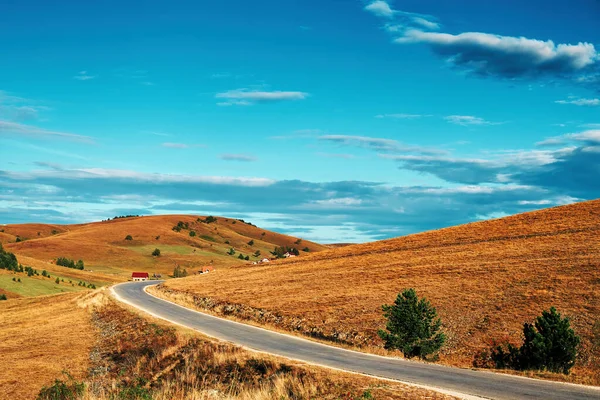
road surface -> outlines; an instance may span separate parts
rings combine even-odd
[[[600,399],[600,388],[531,379],[501,374],[448,367],[439,365],[371,355],[330,346],[201,313],[152,296],[144,291],[144,287],[161,283],[154,281],[119,284],[112,287],[117,299],[162,319],[196,330],[210,336],[255,350],[323,366],[395,380],[429,388],[464,398],[509,399]]]

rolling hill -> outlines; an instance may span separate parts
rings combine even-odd
[[[0,241],[7,251],[15,253],[22,264],[54,272],[74,275],[83,274],[88,278],[90,273],[95,274],[94,280],[119,281],[127,278],[132,271],[141,270],[151,273],[171,274],[176,264],[192,272],[209,263],[217,267],[227,267],[253,261],[265,256],[277,246],[286,246],[317,252],[326,248],[315,243],[261,229],[249,223],[236,219],[217,217],[216,221],[207,223],[204,217],[185,215],[159,216],[116,218],[111,220],[86,224],[66,225],[25,224],[0,226]],[[85,271],[73,270],[51,264],[59,257],[85,261]],[[249,261],[243,261],[238,258],[240,253],[249,257]],[[157,247],[162,254],[155,258],[152,253]],[[261,256],[254,257],[255,251],[260,251]],[[233,248],[236,254],[227,254]],[[179,225],[179,231],[172,229]],[[309,251],[300,251],[302,255]]]
[[[192,277],[168,281],[159,288],[162,295],[194,303],[197,307],[280,328],[376,351],[382,345],[376,331],[384,326],[380,305],[392,303],[402,288],[416,288],[418,295],[427,297],[437,308],[449,339],[440,356],[443,363],[467,367],[471,365],[475,354],[497,340],[507,339],[517,344],[521,341],[522,323],[531,321],[544,310],[552,306],[571,318],[573,327],[582,338],[579,359],[569,379],[573,381],[600,384],[600,200],[591,201],[371,243],[336,248],[299,258],[282,261],[274,265],[240,266],[217,275]]]

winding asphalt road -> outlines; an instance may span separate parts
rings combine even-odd
[[[323,366],[396,380],[429,388],[468,399],[600,399],[600,388],[531,379],[501,374],[448,367],[438,365],[372,355],[342,349],[287,335],[282,334],[201,313],[152,296],[144,291],[145,287],[159,283],[154,281],[119,284],[112,288],[117,299],[157,317],[198,331],[210,336],[255,350]]]

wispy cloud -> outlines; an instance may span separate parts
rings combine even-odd
[[[25,136],[48,139],[60,139],[91,144],[95,142],[92,137],[74,134],[48,130],[36,127],[30,125],[26,125],[14,122],[0,120],[0,135],[4,135]]]
[[[480,32],[465,32],[457,34],[438,32],[440,25],[434,17],[393,9],[387,1],[370,1],[365,10],[385,19],[384,29],[395,37],[394,43],[403,44],[417,43],[427,45],[437,54],[446,58],[449,63],[481,76],[513,79],[518,78],[534,78],[545,76],[572,79],[576,83],[595,84],[600,83],[600,75],[598,71],[600,60],[599,54],[592,43],[582,42],[575,44],[555,43],[551,40],[546,41],[521,37],[506,36]]]
[[[251,155],[245,154],[223,154],[219,156],[222,160],[229,161],[250,162],[254,162],[258,160],[257,158]]]
[[[573,99],[563,100],[559,100],[555,101],[555,103],[562,104],[569,104],[579,106],[600,106],[600,99],[596,98],[571,98]]]
[[[272,103],[276,102],[301,100],[305,99],[309,96],[308,93],[296,91],[264,91],[244,89],[238,89],[225,92],[218,93],[214,96],[218,99],[223,99],[224,101],[216,104],[223,106],[236,105],[252,105],[258,103]]]
[[[448,152],[440,149],[417,146],[406,145],[395,140],[391,139],[360,136],[344,135],[325,135],[318,138],[321,140],[336,143],[342,145],[361,147],[380,152],[408,152],[424,154],[444,154]]]
[[[559,137],[552,137],[554,138],[549,138],[542,141],[540,141],[534,144],[538,147],[546,147],[563,146],[566,144],[565,140]]]
[[[369,12],[370,12],[379,17],[390,18],[394,17],[394,11],[386,1],[381,0],[377,0],[369,3],[364,9]]]
[[[495,122],[491,122],[479,117],[466,115],[451,115],[443,118],[448,122],[454,124],[465,126],[482,125],[497,125],[502,123]]]
[[[98,77],[95,75],[91,75],[86,71],[80,71],[78,74],[73,77],[73,78],[77,80],[84,81],[94,79]]]
[[[448,61],[457,66],[463,67],[479,75],[507,78],[528,78],[546,75],[570,75],[583,72],[597,61],[598,55],[593,44],[589,43],[569,44],[556,44],[552,41],[544,41],[519,37],[504,36],[477,32],[466,32],[455,35],[447,33],[427,32],[414,29],[406,32],[394,41],[399,44],[414,43],[423,43],[431,46],[432,50],[442,56],[449,57]]]

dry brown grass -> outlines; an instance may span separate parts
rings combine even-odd
[[[82,299],[82,294],[66,294],[53,296],[10,300],[0,302],[0,352],[2,363],[2,372],[0,376],[0,399],[28,399],[35,398],[41,386],[49,384],[65,370],[69,370],[77,378],[82,378],[87,371],[89,354],[94,342],[94,330],[90,323],[89,312],[77,306],[77,302]]]
[[[249,256],[259,249],[264,257],[276,246],[307,247],[314,253],[326,248],[310,241],[302,241],[300,245],[295,245],[297,238],[268,231],[231,219],[219,217],[216,223],[206,224],[197,222],[197,216],[183,215],[167,215],[119,219],[95,223],[75,225],[51,225],[33,224],[7,225],[2,228],[5,232],[0,234],[0,241],[8,251],[15,253],[19,259],[27,257],[45,262],[61,257],[84,260],[87,269],[101,274],[118,275],[122,279],[130,276],[131,271],[141,270],[152,273],[171,274],[176,263],[189,270],[196,270],[210,262],[217,267],[227,267],[244,263],[235,256],[225,254],[230,247]],[[191,237],[186,229],[178,233],[171,230],[179,221],[186,222],[196,233],[196,237]],[[152,257],[151,253],[154,248],[161,249],[161,257]],[[16,235],[28,239],[15,244]],[[131,235],[134,239],[130,241],[125,240],[126,235]],[[247,245],[250,240],[255,241],[253,246]],[[53,229],[60,233],[52,234]]]
[[[272,265],[236,267],[218,274],[167,281],[166,288],[193,294],[198,306],[230,314],[365,348],[381,345],[376,333],[384,325],[380,305],[393,302],[398,292],[404,288],[413,287],[437,307],[449,339],[441,355],[441,363],[466,367],[471,366],[475,353],[489,346],[491,340],[507,338],[519,344],[523,323],[534,319],[543,310],[553,306],[572,319],[572,326],[583,339],[578,361],[569,377],[552,377],[581,383],[600,384],[600,353],[592,348],[592,326],[600,317],[600,201],[593,201],[367,244],[343,247]]]
[[[229,344],[219,343],[186,329],[172,327],[167,323],[129,311],[109,297],[105,289],[81,294],[71,294],[12,300],[0,303],[0,352],[2,356],[3,372],[0,376],[0,399],[35,399],[43,386],[51,387],[57,378],[67,383],[82,382],[86,387],[78,399],[93,400],[105,400],[117,398],[137,398],[133,394],[148,394],[151,398],[164,400],[211,399],[357,399],[366,391],[370,391],[376,399],[450,399],[451,397],[427,390],[363,376],[328,370],[261,354],[253,353]],[[64,372],[72,376],[73,380],[68,379]]]
[[[250,400],[271,399],[358,399],[368,389],[376,399],[447,399],[452,398],[434,392],[391,382],[382,381],[364,376],[342,373],[247,351],[233,345],[215,342],[190,331],[177,329],[159,320],[142,318],[109,300],[94,309],[94,321],[99,330],[100,338],[93,353],[97,355],[91,369],[92,373],[86,380],[85,399],[99,399],[122,398],[125,393],[146,393],[154,399],[246,399]]]

